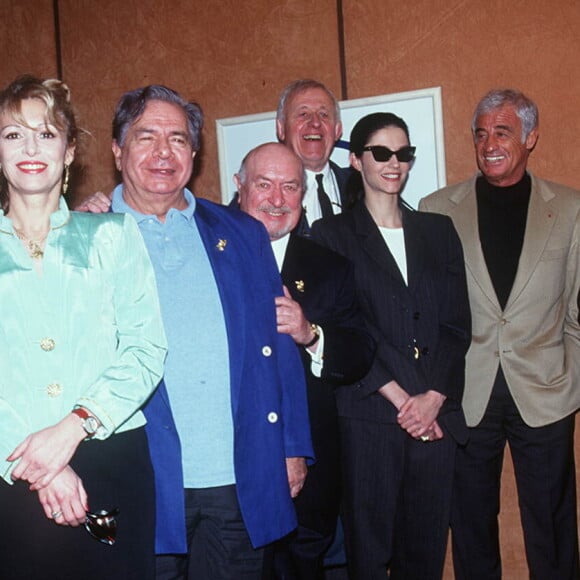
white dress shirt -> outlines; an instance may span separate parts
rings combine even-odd
[[[406,249],[405,250],[404,228],[395,228],[379,227],[380,232],[386,244],[394,258],[404,280],[406,285],[408,285],[407,274]]]
[[[314,172],[306,169],[307,183],[307,188],[302,203],[309,226],[315,221],[322,218],[322,213],[318,199],[318,185],[316,181],[316,175],[323,174],[323,183],[324,189],[330,200],[334,214],[341,213],[341,203],[339,189],[334,173],[331,169],[328,162],[321,172]]]
[[[324,334],[322,328],[319,326],[320,333],[319,340],[313,353],[310,349],[305,349],[312,359],[311,366],[311,372],[315,377],[320,378],[323,365],[324,339]],[[288,234],[279,239],[271,241],[272,248],[279,271],[281,271],[289,239],[290,234]]]

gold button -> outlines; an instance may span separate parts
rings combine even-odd
[[[271,347],[266,345],[262,348],[262,352],[263,356],[267,357],[271,356],[272,352],[272,351]]]
[[[52,383],[48,385],[47,384],[46,390],[49,397],[56,397],[60,396],[63,390],[63,386],[57,383]]]
[[[55,347],[55,341],[51,338],[46,337],[48,338],[43,338],[40,342],[40,346],[43,351],[47,352],[52,351]]]

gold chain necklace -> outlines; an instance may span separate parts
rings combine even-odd
[[[42,246],[48,235],[49,231],[39,240],[34,240],[27,237],[24,233],[13,226],[15,232],[17,237],[23,242],[27,250],[30,257],[35,260],[39,260],[43,258],[44,252]]]

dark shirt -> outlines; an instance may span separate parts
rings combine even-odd
[[[516,274],[522,249],[527,217],[527,213],[531,190],[531,177],[526,173],[520,181],[512,186],[500,187],[492,185],[482,175],[476,180],[476,192],[478,212],[478,222],[480,242],[489,274],[501,308],[505,308]]]

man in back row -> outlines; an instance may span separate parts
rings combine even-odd
[[[482,98],[473,115],[472,129],[477,163],[481,173],[468,181],[438,191],[421,201],[420,209],[450,215],[463,244],[473,325],[473,340],[467,355],[466,378],[463,406],[470,431],[469,443],[457,453],[452,514],[454,572],[459,580],[492,580],[501,578],[498,525],[501,468],[507,440],[513,457],[530,578],[557,580],[579,579],[574,456],[574,414],[580,404],[580,327],[578,321],[580,206],[580,192],[542,180],[526,171],[528,159],[538,140],[538,113],[536,105],[522,93],[512,90],[494,90]]]
[[[293,151],[302,162],[306,171],[306,189],[302,201],[303,211],[296,233],[307,238],[310,234],[310,227],[314,221],[341,212],[346,202],[345,191],[350,169],[339,167],[329,160],[335,145],[342,135],[342,126],[338,102],[331,91],[322,83],[309,79],[302,79],[290,83],[281,93],[277,109],[276,126],[278,139]]]

